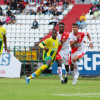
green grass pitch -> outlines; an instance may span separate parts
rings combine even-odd
[[[30,82],[30,84],[26,84],[25,80],[24,78],[18,79],[10,79],[0,78],[0,100],[100,100],[100,80],[98,79],[92,79],[82,78],[78,80],[77,84],[73,85],[72,84],[72,79],[70,78],[67,84],[61,84],[59,78],[60,77],[50,76],[41,76],[35,79],[32,79]]]

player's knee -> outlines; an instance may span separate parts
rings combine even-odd
[[[70,67],[70,70],[73,71],[74,69],[74,65],[73,63]]]
[[[48,63],[48,66],[51,66],[51,63]]]
[[[76,63],[74,62],[76,62],[76,59],[74,58],[72,58],[72,62]]]
[[[50,59],[45,63],[50,67],[51,66],[52,60]]]
[[[61,65],[61,60],[57,60],[58,66],[59,68]]]

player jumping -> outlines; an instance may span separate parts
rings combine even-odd
[[[74,23],[72,26],[72,31],[74,32],[71,32],[69,38],[70,36],[70,40],[71,52],[71,59],[72,63],[71,67],[75,67],[73,68],[74,70],[72,74],[73,76],[73,83],[71,84],[76,84],[77,80],[78,76],[79,78],[78,66],[77,61],[83,58],[84,54],[85,54],[84,49],[84,40],[83,42],[84,36],[87,36],[89,40],[89,45],[92,50],[93,46],[90,35],[88,34],[90,33],[84,32],[86,33],[78,32],[78,24]]]

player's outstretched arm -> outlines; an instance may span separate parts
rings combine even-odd
[[[87,36],[89,40],[89,45],[91,49],[93,48],[93,44],[91,40],[91,38],[88,32],[87,35]]]
[[[9,52],[11,51],[7,49],[7,45],[6,36],[5,34],[3,38],[4,38],[4,39],[5,51],[6,53],[6,50],[8,54]]]

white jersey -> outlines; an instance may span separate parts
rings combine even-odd
[[[63,43],[58,49],[58,53],[61,54],[66,54],[64,55],[69,54],[69,38],[67,38],[66,42]],[[61,35],[58,31],[57,33],[57,37],[59,42],[60,42],[62,38],[62,33]],[[69,33],[65,32],[63,33],[65,33],[69,35]]]

